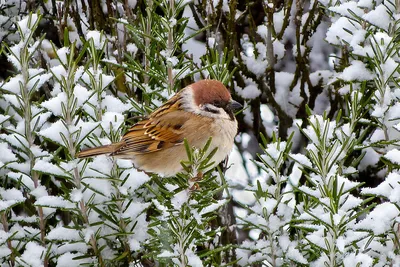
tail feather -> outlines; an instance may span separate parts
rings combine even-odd
[[[119,146],[118,142],[117,144],[113,144],[96,147],[87,149],[80,152],[77,155],[78,158],[83,158],[97,156],[97,155],[110,154],[114,152]]]

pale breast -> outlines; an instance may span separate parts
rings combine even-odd
[[[215,164],[211,167],[214,167],[226,158],[227,155],[231,152],[233,145],[235,136],[237,132],[237,121],[222,119],[198,118],[184,124],[187,142],[192,146],[200,149],[204,147],[211,136],[212,138],[212,142],[208,152],[209,154],[216,146],[218,149],[212,160]],[[187,155],[183,143],[166,149],[155,152],[133,156],[132,159],[135,165],[138,168],[147,172],[152,172],[169,176],[175,175],[182,170],[180,162],[183,160],[187,160]]]

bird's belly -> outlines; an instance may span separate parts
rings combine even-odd
[[[186,135],[186,138],[190,146],[195,148],[202,149],[211,136],[212,142],[207,152],[207,154],[214,150],[215,148],[219,148],[210,162],[214,162],[213,168],[226,158],[232,149],[234,140],[237,130],[237,121],[226,121],[223,123],[213,123],[201,125],[200,127],[194,128],[189,132],[193,134]],[[187,160],[187,153],[184,145],[180,144],[166,149],[150,153],[136,155],[132,158],[134,165],[143,171],[157,173],[166,176],[172,176],[182,171],[181,161]],[[199,135],[197,131],[203,132],[203,135]]]

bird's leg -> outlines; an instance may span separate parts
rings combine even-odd
[[[196,191],[200,189],[200,188],[199,184],[195,182],[196,183],[192,183],[194,184],[189,188],[189,191]]]
[[[196,176],[192,177],[189,179],[189,183],[193,183],[193,185],[188,189],[191,191],[199,190],[200,188],[199,184],[197,182],[202,180],[203,178],[203,174],[200,170],[200,172],[198,172]]]
[[[192,177],[189,179],[191,182],[195,182],[200,181],[203,179],[203,173],[200,171],[199,171],[196,176]]]

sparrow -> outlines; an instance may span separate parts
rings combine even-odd
[[[233,100],[229,91],[219,80],[200,80],[182,89],[146,118],[138,122],[129,129],[119,142],[83,150],[77,154],[77,158],[83,158],[106,154],[113,157],[131,160],[137,169],[150,173],[154,173],[164,176],[173,176],[182,171],[181,161],[188,158],[184,144],[184,138],[191,146],[202,149],[211,136],[212,142],[207,152],[210,152],[217,148],[216,152],[210,162],[214,162],[210,169],[214,167],[224,160],[231,151],[238,128],[238,124],[233,112],[242,108],[241,104]]]

